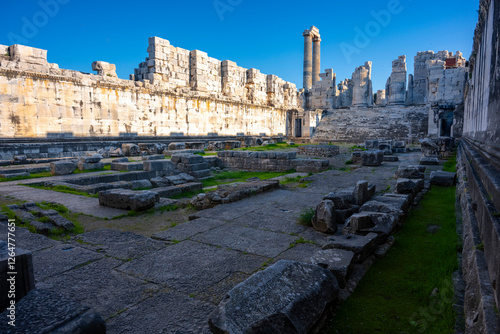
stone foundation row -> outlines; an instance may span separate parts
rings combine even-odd
[[[241,170],[260,171],[270,171],[283,172],[289,170],[294,169],[298,172],[320,172],[326,170],[329,166],[329,160],[307,159],[296,159],[297,154],[294,152],[257,152],[235,151],[224,151],[222,152],[218,152],[218,156],[222,163],[222,167]]]

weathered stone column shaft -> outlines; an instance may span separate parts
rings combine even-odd
[[[313,39],[313,54],[312,75],[312,84],[313,84],[318,81],[320,81],[320,77],[319,75],[321,71],[320,60],[320,44],[321,40],[318,36]]]
[[[303,83],[303,89],[312,89],[312,81],[313,65],[312,61],[313,57],[312,46],[312,35],[307,31],[303,33],[304,39],[304,60]]]

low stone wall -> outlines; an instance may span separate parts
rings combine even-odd
[[[231,169],[258,171],[274,171],[281,172],[293,169],[299,172],[319,172],[327,169],[329,165],[329,160],[305,159],[296,159],[297,153],[295,152],[259,152],[237,151],[223,151],[218,153],[218,157],[222,160],[223,167]]]
[[[77,157],[86,155],[87,152],[96,152],[102,149],[107,151],[117,148],[122,148],[126,156],[136,154],[129,154],[127,150],[123,149],[124,145],[134,144],[138,146],[141,145],[144,149],[147,147],[157,147],[156,152],[150,152],[150,154],[161,154],[168,151],[169,144],[181,141],[190,147],[191,142],[196,143],[202,143],[208,146],[209,142],[214,140],[214,136],[202,136],[198,137],[190,136],[167,136],[163,137],[122,137],[83,138],[61,139],[37,139],[35,140],[26,138],[15,141],[13,140],[0,140],[0,160],[12,160],[15,155],[26,155],[28,159],[41,159],[67,157]],[[228,141],[235,140],[236,136],[223,136],[219,137],[215,137],[222,141]],[[249,141],[254,137],[238,137],[242,140],[249,138]],[[179,152],[172,151],[171,154]]]
[[[309,145],[305,146],[300,146],[298,150],[298,153],[304,155],[314,156],[319,157],[331,157],[335,156],[339,154],[339,147],[334,145]]]

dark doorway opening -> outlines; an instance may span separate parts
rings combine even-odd
[[[440,136],[451,137],[451,131],[453,123],[453,111],[447,111],[440,114],[441,125],[440,130]]]
[[[302,119],[295,119],[295,137],[302,137]]]

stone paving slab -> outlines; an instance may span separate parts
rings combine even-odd
[[[130,232],[124,232],[111,229],[101,229],[82,234],[75,237],[71,242],[80,246],[80,247],[103,253],[112,257],[123,260],[130,260],[135,259],[162,248],[166,247],[165,243]]]
[[[244,281],[252,275],[240,272],[236,272],[212,286],[198,294],[197,297],[213,304],[218,305],[226,296],[227,292],[233,288],[240,283]]]
[[[250,204],[243,201],[240,201],[227,204],[219,205],[211,209],[196,212],[189,217],[191,218],[209,218],[227,221],[231,221],[249,212],[259,209],[260,206],[257,204]],[[240,210],[244,207],[244,211]]]
[[[184,241],[147,255],[139,259],[128,262],[117,268],[119,271],[133,275],[138,278],[165,285],[169,287],[188,294],[199,293],[236,272],[241,272],[249,274],[258,269],[264,262],[265,258],[248,254],[189,241]]]
[[[183,334],[211,334],[208,325],[208,319],[210,314],[215,310],[215,306],[204,302],[197,299],[171,292],[167,292],[158,294],[134,306],[110,320],[107,324],[107,334],[144,333]]]
[[[211,230],[206,233],[197,235],[193,239],[201,242],[228,248],[272,258],[277,256],[282,252],[288,249],[291,243],[295,241],[298,237],[286,234],[260,230],[241,226],[234,224],[229,224]]]
[[[16,234],[16,247],[27,250],[33,252],[48,248],[53,247],[60,243],[47,237],[39,234],[30,233],[28,229],[20,227],[16,227],[15,236]],[[6,222],[0,222],[0,240],[7,242],[8,235],[7,224]]]
[[[33,253],[33,266],[35,278],[35,282],[38,282],[50,277],[60,274],[75,267],[104,257],[104,255],[84,249],[80,247],[76,247],[70,244],[61,243],[57,246]]]
[[[104,258],[48,279],[42,282],[37,283],[37,289],[52,289],[82,304],[90,307],[101,315],[105,320],[116,313],[134,305],[138,303],[142,300],[151,296],[157,289],[156,285],[142,281],[111,269],[124,263],[123,262],[112,258]]]
[[[275,260],[276,262],[282,259],[306,263],[311,264],[311,258],[317,251],[321,249],[318,245],[307,243],[299,244],[287,250],[278,256]]]
[[[73,300],[66,298],[55,291],[35,289],[31,291],[28,295],[15,304],[15,326],[8,325],[7,310],[1,314],[0,333],[5,334],[26,334],[65,333],[91,333],[100,334],[107,333],[103,319],[97,314],[85,306],[79,304]]]
[[[10,185],[3,185],[0,188],[0,193],[4,196],[11,196],[20,200],[35,202],[49,201],[61,204],[67,207],[70,211],[82,213],[93,216],[103,218],[110,218],[127,213],[128,211],[124,210],[100,206],[97,198],[83,196],[65,193],[49,190],[38,189],[24,186]]]
[[[307,240],[315,242],[315,243],[321,247],[329,242],[329,237],[333,236],[314,230],[314,228],[310,227],[309,227],[304,231],[300,233],[299,232],[299,236]],[[337,233],[340,235],[341,234],[341,230],[339,229]],[[340,225],[338,226],[342,226],[344,225]]]
[[[294,215],[289,212],[280,212],[281,217],[273,214],[271,209],[265,206],[262,210],[251,212],[233,220],[233,223],[241,226],[248,227],[276,232],[287,233],[299,233],[305,230],[306,227],[297,223],[298,214]]]
[[[182,223],[174,227],[157,233],[151,237],[154,239],[169,241],[181,241],[192,237],[197,234],[206,232],[211,229],[226,223],[227,222],[208,218],[199,218],[194,220],[193,220]]]

